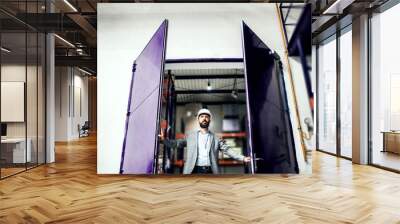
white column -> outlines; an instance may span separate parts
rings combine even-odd
[[[55,47],[54,34],[50,33],[46,35],[46,97],[46,163],[50,163],[55,162],[55,147],[54,143],[55,127]],[[50,1],[46,1],[47,12],[51,12],[54,11],[54,7]]]
[[[361,15],[361,16],[353,19],[352,30],[352,65],[353,63],[352,70],[353,75],[352,82],[352,92],[353,96],[352,103],[352,161],[358,164],[368,164],[368,15]]]
[[[55,64],[55,57],[54,50],[55,46],[54,41],[54,34],[47,34],[46,39],[47,50],[46,53],[47,66],[46,77],[46,89],[47,87],[46,96],[46,116],[47,114],[46,121],[46,142],[47,146],[46,151],[46,163],[50,163],[55,161],[54,139],[55,129],[55,74],[54,70]]]

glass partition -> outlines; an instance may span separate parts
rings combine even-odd
[[[371,76],[370,85],[371,91],[370,104],[370,117],[371,123],[370,135],[372,143],[371,158],[373,164],[395,170],[400,170],[400,101],[398,96],[400,95],[400,65],[398,61],[398,53],[400,49],[398,42],[400,38],[400,33],[393,27],[397,27],[400,20],[400,6],[399,4],[381,13],[373,15],[371,19]]]
[[[37,150],[37,120],[37,108],[37,95],[38,91],[37,87],[38,65],[37,67],[38,59],[38,50],[37,48],[38,36],[36,32],[27,32],[27,67],[26,86],[27,96],[26,100],[27,122],[27,148],[30,152],[30,159],[27,164],[27,168],[33,167],[37,165],[37,159],[38,155]]]
[[[351,25],[342,31],[340,38],[340,48],[339,53],[340,57],[340,155],[349,158],[353,157],[352,156],[352,38]]]
[[[46,81],[45,77],[46,54],[45,47],[46,43],[45,34],[41,33],[38,33],[38,61],[37,68],[38,72],[37,75],[37,104],[38,102],[37,109],[37,132],[38,130],[37,137],[37,161],[39,165],[45,163],[46,157],[45,146],[46,148],[45,141],[45,104],[46,95],[45,97],[46,90],[45,92],[46,85],[45,82]]]
[[[46,42],[45,35],[36,29],[1,12],[0,13],[0,44],[1,48],[0,67],[1,95],[0,104],[1,133],[0,156],[0,178],[4,178],[36,166],[45,163],[45,63],[46,56],[45,47]],[[27,12],[32,13],[43,12],[44,1],[37,1],[31,2],[19,1],[17,5],[5,5],[5,2],[1,2],[0,6],[4,6],[13,7],[17,13],[22,13]]]
[[[27,58],[26,37],[26,32],[3,33],[1,35],[1,88],[1,104],[0,108],[1,112],[1,158],[1,175],[4,177],[26,170],[26,162],[31,162],[31,151],[26,139],[27,128],[26,121],[26,79],[27,69],[26,62]]]
[[[319,46],[318,51],[318,106],[318,149],[327,152],[336,154],[336,136],[337,131],[336,120],[336,97],[337,93],[336,84],[337,75],[336,70],[336,36],[333,36]]]

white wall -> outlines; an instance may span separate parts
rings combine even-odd
[[[67,141],[79,138],[78,128],[78,124],[83,125],[88,119],[88,77],[75,68],[71,67],[56,67],[56,72],[55,84],[56,88],[55,95],[55,141]],[[81,105],[81,114],[77,105]]]
[[[280,55],[286,72],[287,65],[284,59],[284,45],[275,4],[246,3],[240,4],[203,3],[201,4],[98,4],[98,140],[98,162],[97,171],[101,174],[118,173],[121,156],[126,111],[128,99],[132,63],[146,45],[155,31],[164,19],[169,19],[168,39],[166,55],[167,59],[196,58],[242,58],[241,23],[243,19],[250,27],[270,48],[275,50]],[[288,92],[289,106],[291,110],[293,128],[297,133],[297,127],[294,121],[293,96]],[[298,149],[300,142],[298,137],[295,142]],[[302,76],[302,70],[293,72]],[[286,77],[287,88],[289,92],[290,86]]]
[[[69,104],[68,101],[69,100],[68,91],[69,82],[68,67],[55,67],[55,87],[56,85],[55,92],[55,141],[66,141],[68,138],[68,128],[67,121]]]
[[[27,122],[7,122],[7,133],[8,137],[25,137],[25,126],[28,121],[28,137],[34,133],[36,134],[36,129],[37,116],[36,111],[37,107],[36,84],[37,80],[33,78],[33,75],[36,79],[36,66],[28,66],[17,64],[6,64],[1,66],[1,82],[24,82],[26,85],[26,71],[27,73],[28,82],[27,93]],[[0,108],[3,110],[7,110],[7,108]],[[5,95],[1,97],[6,97]],[[21,109],[24,110],[24,108]]]
[[[78,123],[81,127],[83,125],[85,121],[88,121],[88,77],[86,76],[81,76],[84,74],[79,71],[75,69],[74,74],[74,80],[73,84],[74,88],[73,92],[74,96],[71,97],[75,100],[72,104],[75,106],[72,108],[73,114],[72,112],[71,128],[72,126],[71,133],[72,138],[79,138],[79,136],[78,127],[77,129]]]
[[[29,75],[34,69],[35,73],[37,69],[32,66],[26,67],[24,63],[23,65],[17,64],[6,64],[1,66],[1,82],[20,82],[26,84],[26,72],[27,70]],[[25,137],[25,120],[24,122],[25,105],[23,101],[22,108],[18,108],[21,111],[11,112],[10,108],[4,107],[1,108],[2,112],[2,115],[6,113],[16,113],[21,115],[21,112],[23,117],[19,116],[19,122],[8,122],[8,131],[14,132],[14,136],[19,137]],[[25,91],[22,89],[22,100],[24,101],[25,97],[24,95]],[[12,97],[5,95],[0,96],[2,99]],[[1,90],[3,94],[8,94],[2,91],[5,90]],[[23,129],[15,128],[19,126]],[[1,105],[5,106],[7,105],[3,105],[4,101]],[[33,94],[34,92],[29,93]],[[17,103],[20,104],[20,102]],[[4,120],[4,118],[1,119]],[[35,107],[36,109],[36,104]]]
[[[7,122],[7,137],[11,138],[16,137],[18,138],[27,136],[30,140],[31,144],[32,160],[34,163],[38,157],[40,163],[44,163],[44,133],[45,135],[44,126],[45,122],[44,121],[44,86],[43,79],[44,75],[42,72],[42,67],[33,66],[31,65],[25,66],[25,64],[15,63],[7,63],[1,65],[1,82],[24,82],[26,86],[26,109],[24,104],[21,109],[24,114],[26,111],[26,120],[21,122]],[[0,108],[4,111],[10,110],[10,108]],[[7,97],[2,94],[2,98]],[[37,157],[37,152],[40,155]]]

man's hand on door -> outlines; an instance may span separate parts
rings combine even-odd
[[[158,136],[160,141],[164,141],[165,139],[164,135],[164,131],[163,128],[160,128],[160,134]]]
[[[251,157],[244,157],[243,160],[243,162],[247,163],[251,161]]]

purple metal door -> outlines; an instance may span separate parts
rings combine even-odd
[[[291,123],[289,115],[289,111],[282,70],[282,65],[278,54],[274,53],[243,21],[243,49],[245,74],[248,127],[248,137],[249,147],[248,154],[252,156],[251,167],[251,173],[298,173],[298,169]]]
[[[155,173],[156,161],[158,150],[158,143],[159,123],[161,107],[161,94],[163,79],[166,48],[167,31],[168,21],[164,20],[144,49],[134,62],[132,70],[132,76],[126,117],[125,130],[120,169],[120,174],[150,174]]]

